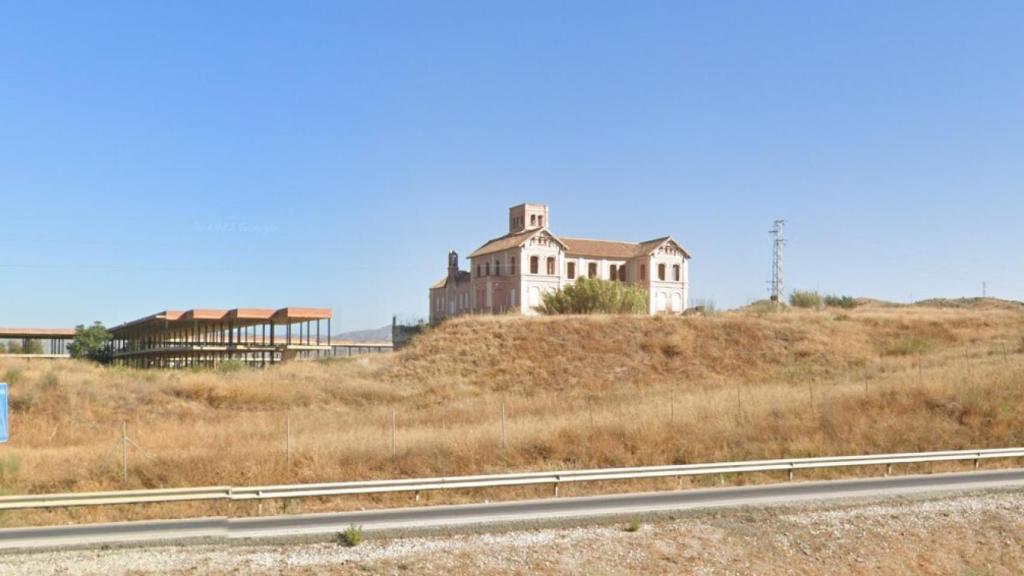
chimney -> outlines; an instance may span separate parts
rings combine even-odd
[[[457,280],[459,269],[458,255],[456,251],[453,250],[449,252],[448,259],[448,278],[453,282]]]

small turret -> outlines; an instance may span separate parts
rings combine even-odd
[[[459,268],[459,260],[458,255],[456,251],[453,250],[449,252],[448,259],[448,277],[450,281],[456,281],[458,276]]]

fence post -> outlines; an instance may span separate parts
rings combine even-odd
[[[503,400],[501,404],[501,436],[502,448],[503,450],[507,448],[506,433],[506,414],[505,401]]]
[[[396,413],[395,408],[391,408],[391,445],[392,459],[397,459],[396,433]]]
[[[290,455],[291,449],[291,429],[290,412],[286,414],[286,468],[290,471],[290,464],[291,460]]]
[[[128,477],[128,445],[127,426],[127,422],[123,420],[122,427],[122,436],[121,440],[122,446],[122,479],[123,483],[127,483]]]

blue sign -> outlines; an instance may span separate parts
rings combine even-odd
[[[7,442],[9,438],[8,427],[8,385],[5,383],[0,383],[0,442]]]

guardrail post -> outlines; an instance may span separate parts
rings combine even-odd
[[[886,465],[886,469],[885,476],[887,477],[891,475],[892,473],[892,464],[888,464]]]
[[[553,489],[553,496],[557,498],[559,495],[559,479],[560,478],[556,477]]]
[[[420,490],[419,492],[418,490],[414,492],[414,496],[415,502],[419,502],[420,500]]]
[[[980,458],[976,458],[973,462],[973,466],[975,470],[979,469],[980,462]]]
[[[794,471],[791,467],[788,471],[788,479],[791,483],[793,481],[794,477]]]

